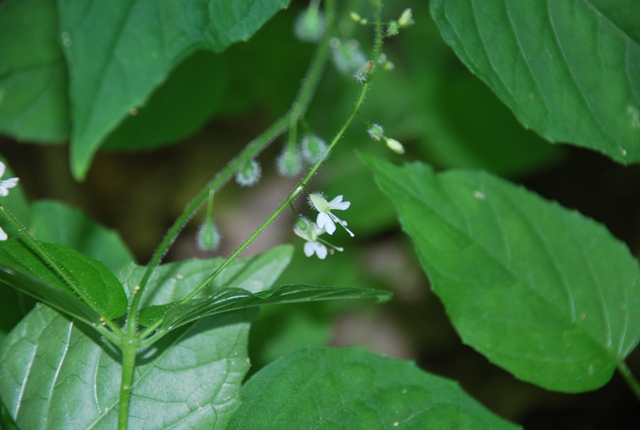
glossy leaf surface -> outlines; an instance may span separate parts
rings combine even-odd
[[[94,336],[94,331],[81,324],[73,322],[47,307],[39,305],[12,331],[0,348],[0,394],[10,414],[22,429],[117,429],[117,417],[121,366],[118,353],[110,346]],[[153,429],[224,428],[238,404],[238,390],[249,365],[246,353],[246,344],[252,313],[244,312],[202,320],[187,328],[174,331],[141,355],[135,373],[131,397],[129,427],[137,429]]]
[[[66,275],[86,298],[99,311],[92,311],[79,316],[76,312],[70,315],[86,318],[93,315],[91,322],[96,322],[96,315],[114,318],[124,315],[127,307],[127,299],[121,284],[110,270],[103,264],[71,249],[60,245],[41,242],[39,244],[52,259],[57,262]],[[4,283],[36,298],[64,312],[68,312],[67,300],[73,303],[79,302],[84,307],[79,295],[60,279],[57,273],[20,241],[15,239],[0,243],[0,275]],[[74,308],[79,311],[80,307],[76,304]]]
[[[593,390],[608,382],[617,366],[637,345],[640,339],[640,268],[626,246],[613,237],[604,227],[585,217],[486,173],[466,171],[453,171],[437,174],[427,165],[415,163],[400,167],[372,157],[364,157],[376,175],[377,182],[397,208],[404,229],[414,240],[421,261],[432,283],[433,290],[443,301],[453,324],[465,343],[469,344],[500,366],[522,379],[549,389],[570,392]]]

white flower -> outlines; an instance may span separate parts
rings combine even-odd
[[[318,241],[318,236],[324,233],[323,229],[318,227],[316,224],[311,222],[306,218],[302,218],[302,222],[294,226],[294,233],[307,241],[304,246],[304,254],[309,257],[315,253],[320,259],[324,259],[327,255],[328,251],[325,245]],[[306,228],[302,229],[301,224],[305,224]]]
[[[0,180],[0,196],[2,197],[7,196],[9,192],[8,190],[16,186],[18,182],[19,178],[15,177],[4,180]],[[4,175],[6,167],[4,163],[0,161],[0,179]]]
[[[7,235],[1,227],[0,228],[0,241],[4,241],[7,240],[8,236]]]
[[[346,210],[351,206],[349,201],[342,202],[343,197],[341,194],[329,202],[321,195],[317,193],[311,193],[309,196],[310,203],[319,213],[317,219],[317,224],[319,228],[324,229],[330,236],[336,230],[335,223],[340,224],[353,238],[354,234],[346,227],[347,223],[339,218],[330,211],[335,210]]]

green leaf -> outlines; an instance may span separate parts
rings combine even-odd
[[[101,316],[115,318],[125,314],[127,306],[127,298],[121,285],[112,272],[101,263],[67,247],[60,245],[41,242],[39,244],[50,257],[58,264],[79,290],[100,314],[88,308],[65,282],[60,279],[58,274],[19,240],[14,239],[0,243],[0,280],[4,283],[36,298],[60,310],[89,323],[96,323]]]
[[[397,167],[378,159],[363,157],[376,174],[377,182],[397,208],[404,229],[414,240],[421,261],[432,283],[433,290],[444,303],[451,321],[464,341],[519,378],[552,390],[578,392],[596,389],[609,381],[616,367],[637,345],[640,339],[640,268],[626,246],[614,238],[604,227],[589,219],[488,174],[468,171],[453,171],[437,174],[428,166],[418,163]]]
[[[42,200],[33,203],[29,230],[39,241],[56,243],[69,247],[103,263],[110,269],[114,270],[132,261],[133,257],[122,240],[116,232],[108,229],[89,218],[79,210],[71,208],[60,202]]]
[[[0,396],[16,423],[23,429],[116,429],[121,368],[119,355],[107,344],[96,336],[93,330],[67,319],[49,308],[39,305],[10,333],[0,349]],[[205,428],[225,428],[238,405],[239,389],[249,365],[246,349],[249,325],[254,313],[244,312],[202,320],[187,328],[174,331],[141,355],[135,373],[131,396],[129,425],[130,429]]]
[[[229,66],[222,56],[206,51],[199,51],[185,60],[172,72],[167,81],[160,85],[143,106],[137,109],[137,113],[126,118],[115,131],[108,136],[104,143],[105,148],[131,151],[149,149],[162,145],[173,143],[188,136],[197,130],[216,112],[225,106],[226,101],[223,97],[229,80]]]
[[[444,38],[468,67],[491,87],[527,128],[532,128],[551,142],[565,142],[597,150],[622,163],[640,162],[640,38],[636,19],[640,14],[640,4],[626,0],[541,1],[532,2],[493,0],[479,2],[474,0],[436,0],[431,3],[431,10]]]
[[[72,137],[72,170],[78,179],[85,175],[92,156],[107,135],[133,110],[142,106],[153,90],[165,80],[169,72],[190,54],[200,49],[207,49],[220,52],[236,41],[246,40],[278,10],[288,5],[289,0],[270,0],[259,2],[244,0],[230,2],[226,0],[197,0],[190,2],[158,2],[139,0],[116,2],[60,0],[58,4],[60,16],[60,31],[64,35],[63,48],[69,70],[73,126]]]
[[[382,302],[390,300],[392,294],[386,291],[355,287],[331,287],[308,285],[286,285],[253,294],[243,289],[226,288],[206,299],[193,300],[182,304],[174,303],[146,308],[141,311],[139,320],[141,324],[149,326],[162,318],[162,323],[159,327],[159,331],[168,331],[203,317],[222,313],[267,305],[294,303],[302,303],[316,301],[354,299],[374,298]]]
[[[0,5],[0,85],[0,133],[9,134],[21,140],[29,140],[43,142],[60,142],[68,138],[69,128],[67,85],[67,75],[63,55],[57,43],[59,35],[57,28],[57,12],[54,0],[8,0]]]
[[[464,392],[457,383],[423,372],[412,363],[378,356],[359,349],[318,349],[301,350],[283,357],[257,373],[242,387],[241,394],[242,403],[230,425],[229,429],[283,429],[287,428],[340,429],[370,428],[385,429],[401,428],[428,429],[440,428],[445,429],[513,429],[517,427],[494,415]]]

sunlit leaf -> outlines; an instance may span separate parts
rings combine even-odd
[[[108,133],[116,127],[124,118],[142,105],[154,89],[160,85],[175,66],[190,54],[202,48],[219,52],[238,40],[246,40],[278,10],[288,5],[288,0],[249,1],[199,0],[188,2],[159,2],[144,0],[117,2],[60,0],[58,4],[60,17],[60,32],[64,35],[62,43],[69,70],[73,125],[72,136],[72,169],[76,177],[84,176],[94,153]]]
[[[81,299],[73,289],[59,277],[63,275],[56,272],[19,240],[15,239],[0,243],[0,274],[4,283],[66,312],[68,309],[64,303],[67,299],[73,301]],[[127,299],[122,286],[110,270],[101,263],[62,245],[40,242],[39,244],[45,251],[61,268],[64,274],[99,312],[102,317],[114,318],[123,315],[127,307]],[[97,316],[96,311],[84,315],[84,317]],[[91,322],[96,322],[97,318],[91,318]],[[79,310],[78,306],[73,306]]]
[[[470,69],[488,84],[511,109],[522,123],[552,142],[565,142],[597,150],[622,163],[640,161],[640,40],[637,19],[640,14],[640,3],[626,0],[541,1],[495,0],[436,0],[431,2],[432,13],[446,41]]]
[[[379,159],[364,157],[376,174],[377,182],[397,208],[404,229],[414,240],[421,261],[432,283],[433,290],[444,303],[451,321],[464,341],[519,378],[553,390],[576,392],[596,389],[609,381],[615,369],[637,345],[640,339],[640,268],[626,246],[617,240],[602,226],[576,212],[568,210],[486,173],[453,171],[437,174],[427,165],[415,163],[397,167]]]
[[[31,221],[28,228],[39,241],[56,243],[69,247],[103,263],[110,269],[114,270],[132,261],[133,257],[117,233],[104,227],[89,218],[80,211],[67,206],[59,202],[42,200],[33,203],[31,209]]]
[[[513,429],[518,428],[494,415],[464,392],[457,383],[423,372],[412,363],[378,356],[359,349],[302,349],[281,358],[254,375],[241,389],[242,404],[231,422],[230,429],[283,429],[287,428],[340,429],[387,429],[400,428],[423,429]]]
[[[0,394],[10,414],[21,428],[50,430],[67,429],[117,429],[117,418],[121,367],[119,354],[86,326],[71,321],[49,308],[39,305],[11,332],[0,349]],[[246,349],[249,325],[254,313],[246,312],[205,319],[187,328],[172,332],[140,356],[133,383],[130,406],[129,429],[204,428],[224,428],[238,405],[239,387],[249,366]]]

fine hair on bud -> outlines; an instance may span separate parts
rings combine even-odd
[[[199,249],[203,251],[213,251],[217,249],[220,245],[221,241],[221,236],[217,228],[211,219],[206,219],[199,227],[197,231],[196,238],[196,242]]]
[[[285,146],[282,151],[276,159],[276,168],[279,174],[286,177],[294,176],[300,173],[303,167],[301,154],[297,147],[293,147]]]
[[[377,141],[380,141],[384,136],[384,129],[381,125],[377,124],[372,124],[367,130],[367,131],[371,138]]]
[[[308,134],[304,136],[301,144],[302,148],[302,155],[305,160],[310,163],[314,164],[322,159],[325,155],[327,151],[328,147],[327,143],[322,139],[318,136],[314,134]]]
[[[261,177],[262,170],[260,166],[256,160],[250,160],[242,165],[236,172],[235,177],[236,182],[240,185],[244,187],[249,187],[254,185],[258,183]]]

